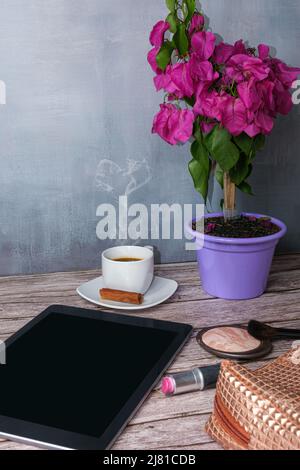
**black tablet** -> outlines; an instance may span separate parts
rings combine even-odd
[[[0,437],[55,449],[83,449],[98,450],[110,448],[113,443],[168,367],[191,333],[192,327],[188,325],[62,306],[51,306],[12,337],[6,341],[6,364],[0,366]]]

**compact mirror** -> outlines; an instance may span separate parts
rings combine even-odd
[[[197,341],[200,346],[208,352],[218,357],[237,360],[247,360],[256,359],[268,355],[272,349],[272,343],[268,340],[260,340],[255,338],[249,334],[246,327],[240,326],[229,326],[225,325],[202,330],[197,336]]]

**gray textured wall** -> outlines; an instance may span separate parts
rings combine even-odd
[[[130,203],[197,202],[186,167],[189,158],[188,148],[174,149],[150,134],[152,118],[160,101],[152,86],[152,74],[144,58],[149,48],[148,35],[152,25],[167,14],[162,0],[0,0],[0,79],[7,84],[7,106],[0,106],[0,274],[39,272],[85,268],[99,266],[99,252],[112,242],[101,243],[96,236],[96,208],[103,202],[112,202],[127,189]],[[300,250],[299,203],[298,193],[300,170],[299,147],[300,142],[299,121],[300,106],[287,118],[279,121],[266,149],[257,162],[253,183],[256,199],[241,198],[242,209],[254,209],[283,218],[289,225],[289,235],[282,246],[284,250]],[[298,46],[300,42],[300,0],[203,0],[202,4],[214,30],[230,41],[244,37],[252,43],[266,42],[276,48],[279,56],[293,65],[300,65]],[[162,261],[179,261],[194,258],[194,253],[185,253],[182,241],[158,242]],[[119,177],[111,193],[103,184],[101,160],[113,161]],[[138,184],[134,191],[128,186],[133,177]],[[131,167],[135,161],[134,174]]]

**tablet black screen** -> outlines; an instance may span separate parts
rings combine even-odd
[[[22,335],[8,347],[6,365],[0,366],[0,415],[9,417],[89,436],[98,437],[102,434],[173,341],[177,332],[94,319],[86,319],[80,316],[64,315],[57,313],[51,313]]]

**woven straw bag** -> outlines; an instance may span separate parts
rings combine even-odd
[[[251,371],[239,364],[228,361],[223,362],[217,387],[214,411],[206,427],[207,433],[227,450],[300,450],[300,347],[294,349],[267,365],[255,371]]]

